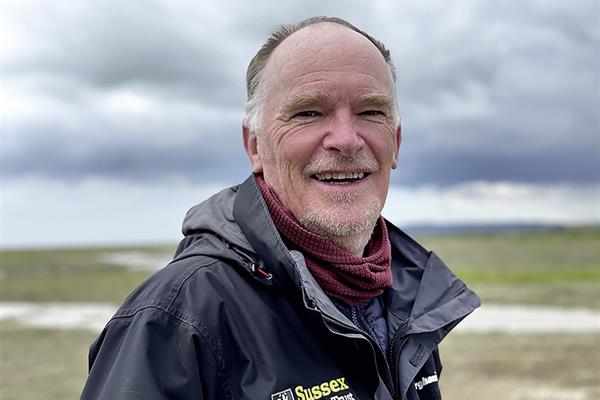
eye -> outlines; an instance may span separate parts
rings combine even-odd
[[[360,115],[371,116],[385,116],[385,113],[381,111],[377,110],[368,110],[361,112]]]
[[[320,115],[320,113],[316,111],[303,111],[294,115],[294,117],[305,118],[311,118],[316,117]]]

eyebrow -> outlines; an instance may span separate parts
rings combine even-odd
[[[322,104],[327,103],[332,97],[330,93],[322,91],[305,93],[294,96],[282,106],[281,111],[282,115],[287,115],[292,114],[299,110],[313,107]],[[394,108],[394,98],[387,94],[383,93],[369,93],[358,96],[358,104],[364,104],[369,106],[385,108],[391,110]]]
[[[382,107],[392,109],[394,105],[394,98],[386,94],[382,93],[371,93],[359,96],[359,104],[365,104],[373,106]]]
[[[331,98],[330,94],[326,92],[318,91],[320,92],[307,93],[301,94],[294,96],[286,102],[283,106],[281,110],[282,114],[289,114],[301,109],[312,107],[327,101]]]

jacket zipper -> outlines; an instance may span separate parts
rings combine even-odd
[[[317,307],[317,311],[322,315],[324,319],[334,324],[344,328],[350,330],[355,333],[359,333],[362,337],[365,340],[369,343],[375,363],[376,372],[378,376],[382,376],[379,372],[376,350],[372,342],[372,340],[365,336],[363,332],[351,326],[347,325],[340,321],[324,313],[319,309]],[[389,366],[385,370],[385,375],[383,377],[386,382],[388,387],[392,390],[391,396],[396,400],[395,390],[393,386],[393,380],[391,372]],[[357,324],[357,319],[356,314],[354,308],[352,315],[353,323]],[[384,358],[385,361],[385,355]]]
[[[363,339],[369,343],[375,363],[376,372],[379,377],[381,377],[378,366],[376,350],[371,340],[362,332],[356,328],[345,324],[342,322],[326,314],[316,306],[313,300],[309,300],[313,306],[308,308],[317,311],[327,321],[361,335]],[[395,387],[389,363],[385,370],[385,376],[383,378],[387,387],[391,389],[391,394],[394,399],[399,399],[399,394]],[[300,282],[302,292],[305,293],[305,286],[301,279]],[[354,307],[353,310],[353,318],[356,326],[357,319]],[[298,270],[298,266],[293,265],[300,276],[301,274]],[[383,355],[384,362],[388,363]]]
[[[353,306],[351,309],[352,318],[352,322],[356,325],[357,328],[359,325],[356,310],[355,306],[354,308]]]
[[[397,338],[402,336],[403,340],[400,344],[401,349],[407,339],[403,337],[405,332],[408,330],[408,319],[404,319],[392,337],[389,346],[388,364],[390,377],[390,383],[392,383],[392,394],[394,398],[399,398],[400,392],[399,364],[395,357],[394,345]],[[353,307],[351,309],[351,314],[352,322],[359,328],[359,324],[356,309],[357,308]],[[366,337],[365,338],[371,343],[371,340]],[[371,344],[372,350],[374,346]]]
[[[401,323],[400,327],[396,331],[392,337],[389,344],[388,357],[388,364],[390,367],[390,373],[392,377],[393,390],[394,394],[394,399],[401,399],[400,386],[400,381],[399,360],[397,360],[395,356],[396,353],[395,348],[396,343],[397,345],[396,339],[400,337],[404,339],[399,343],[399,349],[401,349],[405,343],[407,339],[404,335],[408,329],[409,325],[408,323],[408,319],[404,319]]]

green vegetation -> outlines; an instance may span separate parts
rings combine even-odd
[[[480,293],[484,302],[594,307],[600,309],[600,228],[575,228],[531,233],[487,235],[435,236],[418,238],[426,247],[433,250],[447,262],[456,274]],[[167,259],[174,251],[176,245],[143,246],[34,250],[0,251],[0,301],[66,301],[109,302],[117,304],[136,286],[150,275],[152,271],[132,270],[107,262],[106,257],[116,253],[133,253]]]
[[[151,274],[152,270],[131,270],[107,261],[107,257],[116,253],[142,254],[150,259],[154,257],[167,259],[174,251],[175,245],[152,246],[57,249],[25,250],[7,250],[0,252],[0,301],[65,302],[109,302],[118,304],[140,283]]]
[[[91,270],[84,273],[75,273],[64,275],[55,274],[51,275],[22,275],[0,280],[0,301],[8,301],[53,302],[106,302],[119,303],[140,283],[149,276],[151,272],[125,272],[121,269],[109,268],[102,270]]]
[[[87,375],[87,351],[96,334],[88,331],[62,330],[22,329],[8,323],[0,323],[0,387],[0,400],[27,400],[42,399],[53,400],[78,399]]]
[[[456,273],[480,294],[484,303],[600,308],[600,228],[559,230],[526,234],[474,235],[419,238],[425,246],[440,255]],[[441,381],[446,400],[477,398],[489,400],[580,399],[600,399],[599,375],[600,363],[598,335],[500,335],[454,334],[447,338],[441,349],[445,367]],[[174,253],[175,245],[0,251],[0,301],[53,302],[105,302],[117,305],[136,286],[151,274],[151,270],[128,269],[108,259],[116,253],[138,255],[157,262]],[[87,350],[97,333],[86,331],[24,328],[13,321],[0,322],[0,400],[59,399],[78,398],[87,374]]]
[[[451,266],[452,270],[480,295],[484,303],[504,303],[551,306],[600,308],[600,235],[600,228],[572,228],[574,229],[553,230],[531,233],[429,237],[419,238],[426,248],[433,250]]]
[[[419,239],[426,248],[433,250],[455,269],[485,271],[522,271],[537,272],[540,276],[556,269],[575,272],[581,269],[585,270],[596,269],[600,266],[600,227],[594,228],[590,227],[543,231],[531,233],[476,235],[439,236],[423,237]]]
[[[543,285],[536,284],[502,285],[470,285],[479,294],[483,302],[489,304],[519,304],[533,306],[551,306],[568,308],[573,307],[580,307],[596,309],[600,309],[600,286],[596,283],[559,283]]]
[[[173,254],[176,245],[169,244],[168,245],[140,246],[85,247],[69,248],[4,250],[0,251],[0,266],[4,276],[9,275],[27,274],[36,273],[40,274],[81,272],[90,269],[98,269],[109,265],[102,261],[103,256],[115,252],[142,252],[151,255]]]

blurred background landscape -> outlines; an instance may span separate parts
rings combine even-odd
[[[87,372],[87,348],[125,296],[149,275],[169,262],[180,235],[180,225],[186,210],[219,190],[242,181],[250,171],[241,143],[245,67],[272,29],[316,14],[345,17],[389,46],[398,74],[397,91],[404,130],[398,170],[394,172],[384,215],[440,255],[482,298],[484,305],[444,342],[441,349],[445,367],[441,380],[446,400],[472,398],[498,400],[588,400],[600,398],[600,64],[600,4],[596,1],[382,1],[308,1],[292,3],[225,1],[209,6],[181,1],[88,2],[5,0],[0,5],[1,119],[0,150],[0,399],[67,399],[79,397]]]

